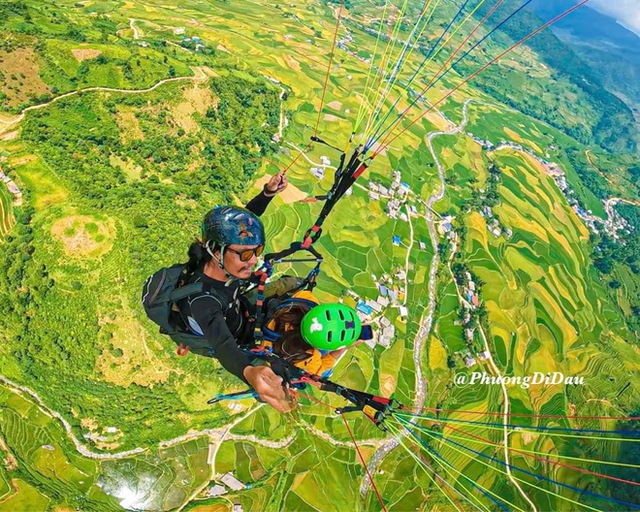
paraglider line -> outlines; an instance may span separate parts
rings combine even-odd
[[[282,172],[286,174],[287,172],[295,163],[300,157],[303,154],[310,148],[313,142],[309,142],[306,147],[300,150],[298,154],[292,161]]]
[[[327,86],[332,64],[334,54],[338,31],[340,23],[344,2],[345,1],[341,0],[337,18],[336,23],[333,40],[329,57],[329,61],[325,78],[324,83],[318,115],[316,123],[314,130],[314,136],[317,136],[318,127],[320,122]]]
[[[456,49],[449,57],[448,59],[433,76],[430,82],[427,86],[427,89],[422,91],[420,95],[409,105],[405,111],[398,116],[384,131],[374,138],[373,143],[374,143],[392,129],[402,117],[406,111],[412,107],[432,86],[434,82],[443,69],[450,63],[460,50],[471,38],[475,33],[505,0],[499,0],[478,24],[474,28],[461,44]],[[385,118],[381,121],[381,125],[391,113],[391,109]],[[411,78],[408,85],[412,84],[413,78]],[[397,100],[391,108],[392,108],[399,102]],[[445,74],[449,71],[447,70]]]
[[[640,431],[628,430],[610,430],[588,429],[540,426],[496,423],[451,418],[447,419],[443,419],[435,418],[424,415],[416,415],[412,414],[396,413],[396,415],[401,416],[417,417],[431,420],[437,423],[460,423],[470,425],[502,427],[519,428],[523,430],[533,430],[557,432],[589,433],[608,434],[628,434],[635,437],[640,436]]]
[[[440,46],[434,54],[434,51],[455,20],[462,12],[468,2],[462,5],[448,26],[411,77],[404,90],[408,91],[415,78],[422,69],[430,62],[445,48],[448,43],[482,5],[487,0],[482,0],[476,6]],[[376,124],[374,133],[370,138],[366,146],[366,150],[370,149],[374,143],[396,124],[396,121],[392,122],[390,126],[378,135],[384,123],[391,114],[393,110],[400,100],[400,97],[398,97],[382,119]],[[408,109],[416,103],[412,102],[407,108]],[[400,113],[398,119],[403,115]],[[484,20],[479,23],[484,23]]]
[[[421,13],[406,41],[405,45],[394,65],[391,74],[386,80],[388,83],[383,92],[379,97],[368,123],[364,137],[368,139],[369,127],[373,122],[373,128],[377,131],[378,121],[382,106],[390,91],[396,82],[399,73],[406,59],[411,55],[416,44],[429,23],[440,1],[438,0],[420,31],[413,44],[411,42],[416,31],[420,25],[430,3],[430,1],[425,2]],[[443,33],[424,59],[414,74],[414,77],[425,64],[442,38],[446,33],[457,16],[464,8],[469,0],[466,0]],[[404,8],[401,16],[404,17]],[[406,52],[410,47],[410,52]]]
[[[416,435],[410,427],[403,423],[399,423],[403,428],[411,433],[411,441],[416,444],[427,450],[430,454],[434,456],[436,461],[440,464],[444,464],[456,472],[467,480],[477,489],[503,510],[508,511],[510,510],[504,507],[501,503],[492,498],[491,494],[502,501],[521,511],[520,509],[503,498],[497,496],[490,491],[474,481],[457,469],[443,457],[430,447],[424,443],[422,439]],[[406,450],[416,459],[416,455],[405,447]],[[404,444],[398,439],[398,440],[404,448]]]
[[[421,119],[428,113],[439,105],[464,85],[476,77],[505,55],[514,49],[530,39],[549,26],[558,21],[588,2],[590,0],[581,0],[580,2],[544,24],[511,46],[460,83],[439,100],[433,104],[407,126],[392,138],[385,144],[390,135],[389,133],[382,142],[371,158],[375,158],[379,154],[388,147],[399,137]]]
[[[602,511],[585,504],[580,503],[576,501],[551,491],[538,486],[532,483],[513,476],[513,479],[517,481],[525,484],[547,494],[552,495],[569,502],[582,506],[595,512],[602,512]],[[482,460],[467,453],[459,449],[454,446],[450,446],[451,449],[460,454],[481,464],[490,469],[494,470],[499,473],[508,476],[508,473],[492,466]],[[516,507],[515,508],[521,512],[525,512]],[[428,436],[430,433],[426,432]],[[438,438],[432,438],[436,440]]]
[[[636,417],[636,416],[627,417],[623,416],[593,416],[571,415],[549,414],[536,414],[514,413],[508,413],[510,417],[542,418],[551,419],[566,419],[570,420],[574,419],[585,420],[606,420],[629,421],[640,421],[640,416]],[[435,413],[456,413],[495,416],[503,416],[503,412],[478,411],[474,411],[459,409],[447,409],[422,407],[423,410],[433,411]],[[405,407],[405,410],[410,410],[412,407]]]
[[[387,512],[387,510],[380,494],[375,483],[366,463],[358,446],[354,437],[351,429],[344,415],[340,415],[348,431],[357,453],[362,464],[373,488],[376,494],[383,511]]]
[[[636,482],[612,476],[578,467],[558,461],[554,461],[550,459],[538,456],[516,448],[509,447],[510,451],[532,457],[540,461],[549,463],[577,471],[582,473],[589,474],[611,480],[613,480],[632,485],[640,486],[640,482]],[[489,439],[478,436],[454,427],[448,424],[447,428],[469,437],[451,436],[463,441],[467,441],[471,438],[477,440],[481,444],[493,446],[502,447],[501,444],[493,442]]]
[[[460,443],[453,441],[440,433],[432,432],[428,432],[427,434],[443,441],[462,448],[475,454],[483,458],[491,460],[511,469],[524,473],[537,479],[546,481],[575,491],[582,494],[587,495],[636,509],[640,509],[640,505],[636,505],[632,503],[612,498],[584,489],[557,481],[547,477],[537,474],[502,461],[501,460],[468,447]]]
[[[640,468],[640,465],[623,463],[612,461],[606,461],[595,459],[589,459],[565,455],[545,453],[531,450],[520,449],[521,452],[542,455],[550,455],[556,458],[562,459],[571,460],[593,464],[598,464],[616,466],[620,466],[628,468]],[[428,431],[430,428],[416,425],[415,428],[422,431]],[[587,437],[587,439],[603,441],[604,440],[600,438]],[[493,427],[487,427],[488,430],[504,430]],[[462,438],[458,436],[451,436],[464,441],[467,438]],[[606,442],[616,441],[607,437]],[[449,428],[454,428],[450,425],[445,425]],[[584,439],[584,436],[574,436]],[[554,436],[547,433],[545,436]],[[565,438],[569,436],[561,436]]]

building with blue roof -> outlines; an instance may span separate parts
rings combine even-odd
[[[356,307],[357,310],[366,315],[371,315],[373,311],[373,309],[362,301],[358,302],[358,303]]]

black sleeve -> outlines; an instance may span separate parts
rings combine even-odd
[[[265,184],[262,191],[245,205],[245,208],[249,210],[253,213],[258,216],[262,215],[273,198],[275,194],[272,196],[268,196],[265,194],[266,190],[266,184]]]
[[[243,372],[246,367],[251,365],[251,361],[248,355],[239,348],[235,338],[229,330],[224,317],[222,309],[218,301],[210,296],[202,296],[193,300],[190,305],[191,315],[201,328],[206,338],[214,351],[214,356],[226,370],[245,382]]]

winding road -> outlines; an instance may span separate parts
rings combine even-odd
[[[12,118],[0,121],[5,126],[0,128],[0,134],[7,132],[11,128],[20,123],[24,118],[27,112],[40,109],[45,108],[58,101],[68,97],[87,92],[97,91],[108,92],[114,92],[128,94],[140,94],[150,92],[167,83],[171,82],[188,80],[193,81],[206,81],[209,77],[202,67],[192,67],[195,76],[186,76],[169,78],[161,80],[151,87],[144,89],[122,89],[98,86],[81,89],[60,95],[45,103],[31,106],[26,108],[19,114]]]
[[[420,320],[420,326],[414,340],[413,357],[416,375],[414,409],[417,415],[423,410],[427,395],[427,383],[421,361],[422,353],[433,326],[436,301],[437,271],[439,263],[438,246],[438,235],[435,224],[434,204],[442,199],[445,193],[445,171],[433,147],[433,139],[440,136],[449,136],[461,133],[468,122],[467,109],[472,100],[466,100],[462,110],[463,118],[460,124],[448,130],[429,133],[427,137],[428,148],[437,166],[440,186],[426,201],[425,219],[434,253],[430,264],[428,288],[429,300],[425,311]],[[159,443],[159,448],[164,448],[199,437],[208,436],[215,447],[211,464],[212,476],[215,469],[215,453],[224,440],[247,440],[274,448],[283,448],[292,442],[294,435],[278,441],[270,441],[250,436],[239,436],[229,432],[233,427],[263,405],[259,404],[242,415],[229,425],[216,429],[208,429],[196,432],[191,432],[181,437]],[[176,81],[204,81],[209,78],[203,67],[193,67],[194,76],[187,76],[167,78],[146,89],[121,89],[105,87],[91,87],[74,91],[60,95],[45,103],[28,107],[15,117],[8,119],[0,119],[0,134],[7,132],[21,122],[29,111],[44,108],[62,99],[86,92],[99,91],[132,94],[140,94],[150,92],[164,84]],[[37,393],[0,375],[0,382],[17,393],[29,395],[45,414],[60,421],[79,453],[93,459],[109,460],[120,459],[146,452],[149,448],[141,448],[115,453],[96,453],[87,448],[74,434],[71,426],[61,414],[47,407]],[[510,404],[505,384],[502,383],[504,403],[504,453],[509,479],[535,512],[536,508],[509,471],[509,449],[507,423]],[[359,441],[360,444],[368,444],[378,447],[368,465],[371,472],[375,471],[386,455],[400,444],[394,437],[381,440]],[[352,445],[335,440],[327,434],[311,428],[312,433],[336,445]],[[608,211],[618,200],[638,205],[638,203],[618,198],[611,198],[604,204]],[[364,478],[360,488],[361,496],[367,495],[370,483],[368,478]],[[480,331],[487,353],[491,354],[486,336],[480,325]],[[499,376],[500,372],[492,357],[489,357],[489,363],[494,373]],[[141,35],[131,18],[130,25],[137,40]],[[281,111],[279,133],[282,133],[283,116]],[[407,263],[412,246],[408,246]],[[304,158],[313,163],[305,153]],[[411,215],[407,212],[410,221]]]
[[[440,181],[440,187],[427,200],[425,218],[428,228],[434,254],[431,262],[428,287],[429,299],[426,317],[421,318],[420,327],[414,341],[414,349],[413,356],[416,373],[416,397],[413,410],[419,415],[422,411],[427,394],[427,386],[421,364],[421,357],[425,343],[432,328],[436,299],[437,271],[439,263],[438,242],[438,234],[436,229],[433,208],[434,204],[444,197],[446,184],[444,169],[433,147],[433,138],[440,136],[449,136],[461,133],[468,122],[468,107],[475,100],[467,99],[463,105],[461,123],[446,131],[438,131],[429,133],[427,137],[428,148],[436,164]],[[507,425],[510,406],[508,394],[503,379],[500,379],[502,387],[504,403],[503,426],[504,453],[508,478],[535,512],[537,512],[536,506],[525,493],[518,482],[511,473],[510,469],[508,431]],[[388,441],[377,450],[371,459],[368,466],[371,473],[375,471],[386,455],[400,444],[394,437]],[[489,355],[488,360],[493,371],[496,375],[501,376],[500,372],[492,357],[489,345],[481,325],[480,330],[486,350]],[[370,483],[368,478],[364,478],[361,485],[360,491],[363,498],[368,491]]]
[[[414,341],[413,357],[416,377],[416,396],[413,408],[416,414],[421,414],[427,394],[427,385],[421,362],[421,357],[425,343],[432,328],[436,301],[437,271],[439,262],[438,245],[438,235],[435,224],[433,205],[444,197],[445,189],[445,176],[444,169],[436,154],[431,141],[437,136],[458,134],[462,131],[468,122],[467,109],[471,100],[467,100],[463,107],[463,119],[460,124],[446,131],[431,132],[427,137],[427,141],[429,149],[437,166],[440,186],[427,200],[425,218],[428,228],[431,242],[434,252],[430,267],[428,288],[429,300],[426,316],[422,316],[419,329]],[[386,455],[398,446],[399,442],[395,438],[391,438],[380,447],[373,455],[368,465],[369,471],[373,474]],[[364,478],[361,484],[360,491],[363,498],[368,491],[370,483],[368,478]]]
[[[143,37],[143,32],[135,26],[135,22],[136,20],[132,18],[129,19],[130,23],[130,28],[131,28],[133,32],[133,36],[134,40],[137,40]]]

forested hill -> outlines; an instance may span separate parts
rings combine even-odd
[[[619,98],[607,90],[603,84],[602,74],[593,70],[589,63],[577,54],[551,31],[545,30],[528,41],[527,45],[537,53],[539,59],[553,70],[553,80],[542,84],[528,83],[522,88],[515,79],[508,79],[513,72],[500,66],[489,70],[476,83],[491,94],[516,108],[556,126],[584,144],[596,144],[610,151],[636,153],[638,145],[638,130],[632,110]],[[551,18],[561,13],[566,2],[554,2],[552,7],[548,6],[539,16],[531,10],[525,10],[520,13],[516,22],[505,23],[501,30],[516,42]],[[568,89],[562,83],[567,81],[589,105],[589,113],[579,121],[566,116],[558,109]],[[492,20],[502,20],[522,3],[514,0],[506,0],[491,17]],[[485,4],[476,13],[480,19],[488,13],[493,5]]]
[[[553,28],[554,33],[586,62],[601,79],[606,88],[618,95],[634,108],[640,107],[640,36],[627,29],[615,20],[590,8],[576,10],[571,16],[558,22]],[[553,6],[538,0],[532,4],[535,10],[542,15],[552,15],[558,8],[555,1]],[[564,4],[570,3],[564,0]]]

